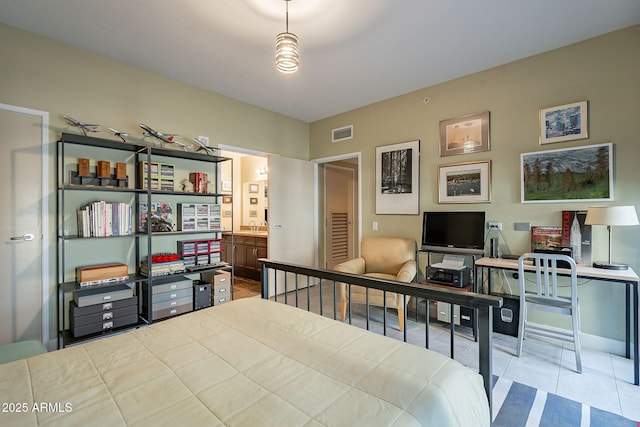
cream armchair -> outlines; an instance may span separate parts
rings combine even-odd
[[[349,260],[334,266],[335,271],[368,276],[378,278],[406,282],[411,282],[416,274],[416,243],[414,239],[393,237],[367,237],[362,240],[361,249],[361,257]],[[399,329],[404,330],[404,316],[405,304],[403,304],[403,295],[390,292],[386,292],[386,308],[398,309]],[[349,294],[346,283],[341,283],[338,290],[340,314],[343,321],[346,316],[346,310]],[[351,289],[351,303],[366,304],[366,289],[362,287],[353,285]],[[384,307],[383,290],[369,289],[369,305]]]

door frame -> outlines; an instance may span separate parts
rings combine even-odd
[[[51,151],[49,144],[49,113],[45,111],[37,110],[8,104],[0,103],[0,109],[11,112],[39,117],[42,123],[41,130],[41,168],[42,172],[41,179],[41,227],[41,301],[42,341],[48,349],[57,348],[57,339],[52,343],[49,342],[50,336],[50,325],[51,325],[49,301],[50,291],[50,279],[51,275],[49,258],[50,252],[49,220],[50,216],[49,207],[49,187],[51,180],[49,173],[49,163]],[[57,328],[57,315],[56,317],[56,330]]]
[[[362,236],[362,156],[362,152],[354,152],[344,154],[310,160],[313,162],[319,164],[317,165],[343,160],[357,158],[357,184],[356,188],[357,196],[357,208],[355,213],[358,219],[356,234],[357,241],[354,242],[356,256],[360,256],[360,243]],[[316,180],[316,185],[318,197],[322,193],[324,198],[324,191],[320,192],[320,185],[319,178],[317,175]],[[326,263],[327,249],[325,244],[324,253],[324,260]],[[325,226],[322,238],[326,242],[326,228]],[[316,224],[316,230],[319,230],[319,224]]]

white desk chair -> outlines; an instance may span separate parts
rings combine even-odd
[[[525,335],[534,335],[553,339],[574,344],[577,372],[582,373],[580,335],[580,317],[579,304],[577,296],[577,278],[575,261],[567,255],[540,253],[528,253],[521,256],[518,261],[519,269],[520,297],[520,315],[516,356],[520,356],[522,345]],[[573,331],[560,330],[533,323],[527,321],[527,310],[535,310],[556,313],[571,316],[572,320]],[[558,296],[557,273],[557,265],[559,261],[564,261],[569,265],[571,286],[571,293],[569,297]],[[535,266],[536,288],[536,293],[526,293],[525,288],[525,264],[526,260],[532,260]]]

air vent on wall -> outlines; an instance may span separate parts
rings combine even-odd
[[[332,142],[337,142],[353,138],[353,125],[349,125],[344,127],[338,128],[332,130]]]

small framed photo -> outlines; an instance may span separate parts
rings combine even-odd
[[[490,151],[490,111],[440,121],[440,157],[486,151]]]
[[[223,210],[222,212],[222,216],[226,218],[232,217],[232,211],[230,210]]]
[[[257,184],[249,184],[248,191],[250,193],[258,193],[259,191],[259,185]]]
[[[223,204],[231,204],[232,202],[232,196],[223,196],[222,201]]]
[[[376,214],[419,214],[419,174],[420,164],[419,160],[420,140],[376,147],[376,168],[375,172],[376,208]]]
[[[491,160],[443,165],[438,165],[438,191],[440,204],[451,203],[486,203],[491,202]]]
[[[588,121],[587,100],[543,109],[540,110],[540,144],[554,143],[580,139],[584,139],[588,137]]]
[[[258,217],[257,216],[257,210],[250,210],[249,213],[249,217],[254,218]]]
[[[232,182],[230,181],[222,181],[222,183],[221,187],[223,192],[231,192],[232,190]]]
[[[252,197],[250,199],[250,204],[253,205],[257,205],[258,203],[258,198]]]

